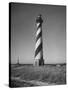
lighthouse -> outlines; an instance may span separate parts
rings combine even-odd
[[[42,16],[40,15],[38,15],[36,19],[36,28],[37,26],[36,38],[35,51],[35,57],[34,62],[34,66],[40,66],[44,65],[43,54],[43,44],[42,31],[42,22],[43,24]]]

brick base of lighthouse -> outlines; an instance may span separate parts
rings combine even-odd
[[[44,64],[44,60],[42,59],[37,59],[36,61],[35,59],[34,66],[43,66]]]

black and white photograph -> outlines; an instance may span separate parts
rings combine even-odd
[[[13,88],[22,87],[29,87],[46,86],[64,85],[66,84],[66,46],[66,7],[65,5],[39,4],[18,2],[10,2],[9,5],[9,87]]]

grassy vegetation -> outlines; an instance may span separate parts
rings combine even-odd
[[[20,77],[20,79],[27,80],[34,80],[39,81],[46,82],[50,84],[50,83],[53,84],[51,83],[60,84],[66,84],[66,65],[62,65],[58,67],[59,66],[50,65],[46,65],[39,67],[35,67],[31,65],[23,65],[15,66],[16,65],[12,66],[11,71],[11,76],[14,77]],[[29,86],[31,85],[22,84],[22,87],[24,85],[25,86]],[[15,83],[16,82],[18,86],[18,82],[15,81],[14,80],[14,85]],[[21,85],[20,83],[19,86]]]
[[[14,86],[15,88],[18,87],[28,87],[31,86],[29,87],[35,86],[36,86],[36,85],[24,82],[20,82],[15,80],[11,80],[11,85],[12,89]]]

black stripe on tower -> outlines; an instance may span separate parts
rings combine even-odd
[[[42,38],[42,31],[39,31],[41,32],[37,35],[36,39],[36,43],[37,41],[41,36]]]
[[[41,29],[42,24],[41,23],[37,26],[37,31],[40,27]]]
[[[37,48],[35,52],[35,57],[36,57],[38,53],[42,50],[42,41],[39,46]]]

